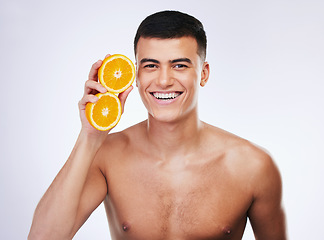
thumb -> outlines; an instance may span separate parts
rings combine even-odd
[[[133,86],[131,86],[123,92],[118,95],[119,100],[120,99],[122,107],[122,114],[124,111],[124,106],[127,98],[129,94],[133,89]]]

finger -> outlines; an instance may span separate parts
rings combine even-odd
[[[90,70],[88,79],[94,81],[98,81],[98,70],[102,64],[102,60],[99,60],[93,64]]]
[[[133,86],[131,86],[123,92],[118,95],[119,100],[120,99],[122,106],[122,112],[124,112],[124,106],[127,98],[129,94],[133,89]]]
[[[112,55],[110,54],[108,54],[104,57],[106,58]]]
[[[85,84],[85,88],[84,93],[87,94],[94,94],[99,93],[97,92],[103,93],[107,92],[107,89],[105,88],[99,83],[92,80],[87,80]]]
[[[94,95],[87,95],[83,97],[79,102],[79,106],[80,110],[84,110],[87,103],[92,102],[90,103],[94,103],[98,101],[100,99]]]

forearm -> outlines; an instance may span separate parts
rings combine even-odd
[[[92,138],[81,132],[70,156],[65,164],[54,180],[50,187],[46,192],[36,208],[32,226],[29,237],[29,239],[36,239],[46,237],[46,239],[67,239],[71,238],[72,230],[74,226],[83,189],[89,169],[97,152],[101,145],[103,139]]]

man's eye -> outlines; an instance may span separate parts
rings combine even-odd
[[[187,68],[189,66],[182,64],[176,64],[174,67],[174,68],[179,69]]]
[[[152,64],[148,64],[143,67],[145,68],[156,68],[156,65]]]

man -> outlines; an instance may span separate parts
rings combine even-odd
[[[97,82],[97,71],[103,61],[96,62],[91,68],[83,97],[79,104],[82,129],[71,155],[37,206],[29,237],[29,239],[71,239],[97,206],[104,200],[112,239],[241,239],[249,217],[256,239],[269,240],[286,240],[285,234],[284,213],[281,206],[281,181],[279,172],[269,155],[262,150],[245,140],[199,120],[197,108],[199,86],[205,86],[209,76],[209,64],[205,62],[206,50],[206,37],[202,24],[196,19],[186,14],[173,11],[164,11],[149,16],[140,25],[135,38],[134,45],[137,69],[136,83],[143,102],[148,112],[148,119],[121,132],[110,134],[96,130],[89,125],[84,113],[86,103],[98,101],[94,93],[107,91]],[[123,105],[133,87],[118,95]]]

